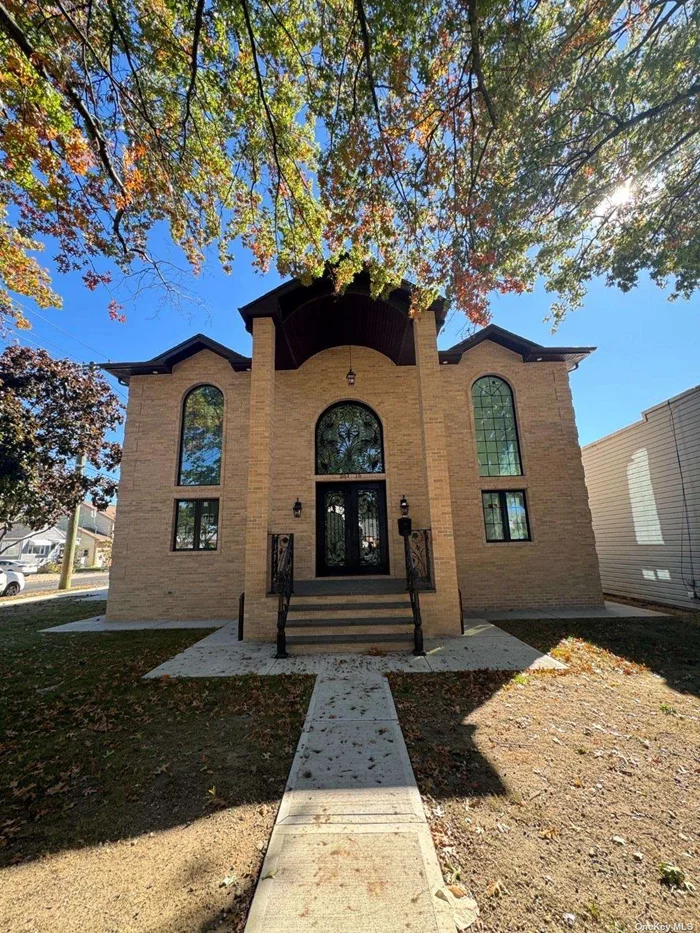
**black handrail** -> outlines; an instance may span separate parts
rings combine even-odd
[[[245,597],[245,592],[241,592],[239,599],[238,631],[238,640],[243,641],[244,625]]]
[[[275,658],[284,659],[288,657],[286,649],[286,624],[293,587],[293,576],[294,534],[277,534],[271,536],[271,588],[278,596],[277,633],[277,648]]]
[[[415,551],[411,546],[411,537],[421,533],[419,532],[412,532],[404,536],[407,589],[409,593],[414,624],[414,646],[413,655],[418,656],[424,656],[425,652],[423,642],[422,621],[419,592],[421,588],[421,572]]]

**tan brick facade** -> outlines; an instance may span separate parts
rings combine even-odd
[[[467,351],[458,365],[438,365],[434,320],[427,315],[415,325],[416,366],[398,366],[380,352],[353,346],[352,363],[358,379],[354,388],[347,387],[348,347],[334,347],[314,355],[296,370],[274,371],[274,323],[265,317],[255,321],[252,372],[236,372],[218,355],[205,349],[174,367],[170,375],[134,375],[131,380],[108,609],[110,619],[236,619],[240,592],[246,592],[246,637],[273,641],[275,636],[275,601],[267,596],[268,532],[295,532],[295,578],[315,577],[316,521],[316,485],[338,477],[315,477],[314,437],[317,419],[333,402],[354,398],[374,408],[383,426],[386,473],[371,478],[386,480],[391,577],[404,577],[403,545],[397,529],[400,497],[407,496],[415,528],[432,527],[437,592],[423,595],[425,632],[459,631],[457,585],[466,609],[598,605],[602,600],[596,554],[565,362],[524,363],[522,357],[488,340]],[[187,391],[203,381],[220,387],[225,397],[222,484],[216,488],[176,486],[182,402]],[[473,380],[486,373],[506,378],[514,392],[524,475],[515,477],[479,477],[470,393]],[[525,489],[533,540],[526,542],[486,543],[480,491],[488,489]],[[173,552],[174,501],[179,498],[220,498],[219,545],[215,552]],[[303,506],[301,517],[295,520],[291,508],[298,497]]]

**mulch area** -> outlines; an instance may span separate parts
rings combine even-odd
[[[437,675],[390,674],[392,691],[447,883],[460,885],[477,899],[481,912],[480,928],[491,931],[577,929],[615,931],[644,929],[637,924],[667,924],[656,929],[689,929],[700,922],[700,627],[697,613],[674,614],[672,618],[656,619],[507,621],[501,628],[570,665],[568,671],[512,674],[480,671]]]
[[[0,929],[16,931],[141,931],[242,930],[308,705],[314,678],[301,676],[142,681],[142,675],[204,636],[204,631],[147,631],[128,633],[42,634],[38,629],[104,612],[104,603],[62,600],[47,604],[3,609],[0,627]]]

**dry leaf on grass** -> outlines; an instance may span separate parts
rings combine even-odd
[[[476,901],[472,898],[462,889],[455,885],[451,885],[439,889],[435,892],[435,896],[446,903],[451,909],[456,930],[460,933],[470,928],[479,916],[479,910]],[[457,890],[459,894],[454,893]]]

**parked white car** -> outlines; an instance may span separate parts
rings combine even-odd
[[[19,559],[4,559],[0,558],[0,570],[12,571],[26,575],[38,573],[38,564]]]
[[[0,596],[17,596],[25,587],[25,579],[22,573],[9,570],[0,570]]]

